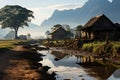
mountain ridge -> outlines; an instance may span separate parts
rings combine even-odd
[[[47,19],[49,20],[44,20],[41,25],[43,27],[45,27],[49,28],[56,24],[67,24],[71,26],[75,26],[74,27],[78,25],[83,25],[91,18],[98,15],[103,14],[104,14],[114,22],[120,22],[120,8],[119,3],[120,5],[120,0],[114,0],[111,2],[107,0],[89,0],[80,8],[73,9],[60,11],[59,10],[55,10],[51,17],[49,18]]]

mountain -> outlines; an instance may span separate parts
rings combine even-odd
[[[14,39],[15,37],[15,32],[13,31],[9,31],[11,32],[8,32],[4,38],[7,39]]]
[[[0,39],[4,39],[4,36],[11,30],[9,29],[1,29],[0,27]]]
[[[18,35],[27,35],[29,32],[32,38],[40,37],[45,35],[45,32],[46,30],[38,25],[37,25],[33,23],[29,23],[29,27],[19,28],[18,33]],[[5,29],[0,29],[0,39],[2,39],[12,30],[8,28],[7,28]]]
[[[29,32],[32,38],[37,38],[45,35],[45,33],[46,29],[42,27],[39,26],[39,25],[31,23],[29,23],[29,27],[20,28],[18,34],[20,35],[24,34],[25,35],[27,35]]]
[[[119,3],[120,5],[120,0],[113,0],[112,3],[110,1],[106,0],[88,0],[81,8],[66,10],[61,11],[57,10],[56,9],[50,18],[47,19],[49,20],[44,20],[41,25],[42,27],[51,28],[53,25],[58,24],[67,24],[73,27],[76,27],[78,25],[83,25],[91,18],[97,15],[104,14],[108,17],[114,22],[120,22],[120,7]]]

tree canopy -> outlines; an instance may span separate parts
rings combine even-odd
[[[78,25],[76,28],[76,35],[74,36],[79,37],[81,37],[81,32],[80,32],[82,27],[84,27],[82,25]]]
[[[78,25],[76,28],[76,31],[80,31],[80,30],[83,26],[82,25]]]
[[[15,30],[15,40],[17,38],[17,34],[19,27],[22,27],[23,29],[23,26],[28,26],[28,22],[31,22],[31,19],[34,18],[33,13],[32,11],[22,7],[18,5],[8,5],[0,9],[0,24],[3,26],[0,28],[10,28]]]
[[[52,26],[56,28],[57,27],[62,27],[62,25],[60,24],[55,24],[57,25]]]

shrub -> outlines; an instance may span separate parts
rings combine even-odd
[[[99,41],[95,42],[97,41],[90,43],[84,43],[82,47],[82,50],[92,52],[97,54],[110,55],[114,55],[112,54],[116,55],[114,54],[120,54],[120,42],[119,41],[106,43],[107,42],[97,42]]]
[[[120,44],[114,44],[112,48],[112,54],[117,54],[115,53],[120,54]]]
[[[83,44],[82,49],[82,50],[92,52],[93,48],[93,47],[92,43],[85,43],[87,44]]]

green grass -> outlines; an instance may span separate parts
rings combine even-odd
[[[24,41],[22,40],[0,40],[0,48],[9,48],[9,49],[14,47],[16,43],[17,45],[18,43]]]
[[[85,43],[83,44],[82,49],[82,50],[87,51],[98,54],[106,53],[107,54],[112,54],[117,55],[115,54],[120,54],[120,41],[112,41],[108,44],[105,43],[107,42],[101,42],[97,41],[99,42]]]
[[[99,41],[93,41],[95,42],[85,43],[83,44],[81,50],[90,52],[96,54],[103,54],[113,56],[117,55],[115,56],[118,56],[119,55],[120,57],[120,41],[111,41],[108,43],[105,42],[107,41],[101,41],[103,42]],[[72,41],[68,40],[68,42],[66,42],[63,40],[59,40],[55,41],[51,41],[49,42],[50,44],[50,46],[65,46],[69,47],[74,48],[76,44],[75,45],[75,40]],[[45,42],[44,43],[44,44],[48,44],[48,41],[47,41]]]
[[[49,41],[49,46],[61,46],[65,44],[65,41],[63,40],[55,40],[53,41]],[[48,45],[48,41],[46,41],[42,44],[47,45]]]

